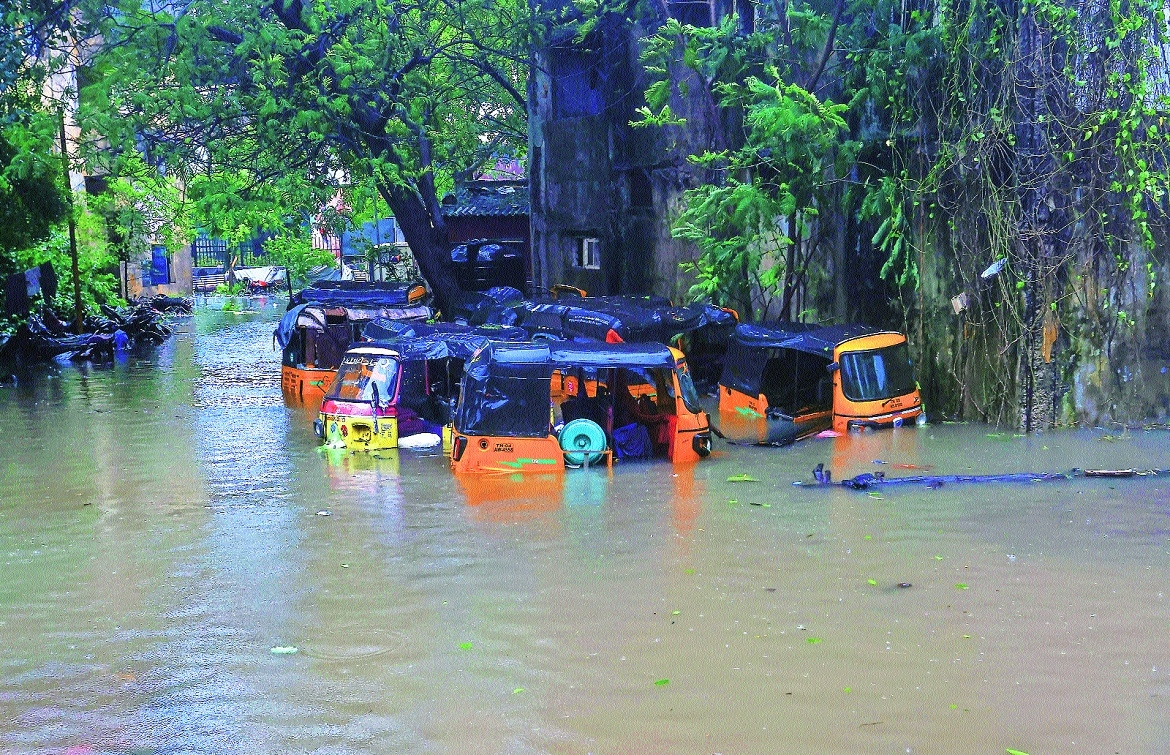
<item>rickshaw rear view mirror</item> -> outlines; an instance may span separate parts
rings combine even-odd
[[[836,372],[840,369],[840,365],[837,361],[833,361],[826,365],[826,371],[830,373]]]

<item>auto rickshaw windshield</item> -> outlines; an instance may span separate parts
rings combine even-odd
[[[841,353],[840,370],[842,378],[842,387],[845,397],[852,401],[867,401],[882,400],[908,394],[917,388],[906,342],[879,349]]]
[[[327,399],[373,403],[376,397],[379,404],[388,404],[395,395],[399,363],[395,358],[387,356],[347,355],[342,362],[337,375],[326,396]]]

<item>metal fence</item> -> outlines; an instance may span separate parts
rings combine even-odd
[[[262,244],[271,234],[258,234],[246,240],[232,245],[225,240],[203,235],[197,236],[191,247],[193,266],[197,268],[215,268],[226,269],[229,256],[237,256],[236,267],[241,268],[264,266],[268,264]]]

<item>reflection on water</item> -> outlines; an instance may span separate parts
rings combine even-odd
[[[808,487],[811,467],[824,462],[838,478],[861,473],[1059,471],[1074,467],[1167,467],[1167,433],[1132,433],[1108,442],[1099,431],[1018,438],[979,427],[939,425],[802,443],[787,449],[721,446],[711,460],[689,468],[647,463],[528,477],[453,478],[441,456],[396,452],[360,456],[318,449],[308,411],[283,405],[270,333],[283,303],[276,298],[243,315],[204,309],[161,349],[100,368],[49,366],[0,393],[0,423],[10,444],[0,464],[0,752],[769,752],[1160,751],[1169,739],[1170,661],[1166,657],[1170,493],[1166,479],[892,489],[866,493]],[[760,482],[728,482],[745,472]]]

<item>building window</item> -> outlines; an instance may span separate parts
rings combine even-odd
[[[592,237],[581,237],[576,239],[576,245],[573,258],[573,268],[599,270],[601,266],[600,261],[600,244],[599,239]]]

